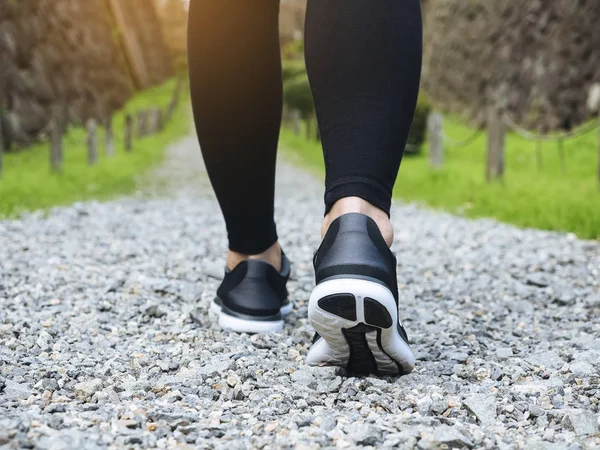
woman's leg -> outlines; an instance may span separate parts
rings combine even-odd
[[[388,218],[390,210],[392,190],[396,179],[413,116],[419,88],[422,52],[422,20],[419,0],[309,0],[306,27],[306,64],[315,102],[326,165],[326,190],[325,194],[326,214],[324,232],[332,220],[344,212],[362,212],[373,217],[381,229],[387,242],[391,245],[392,233]]]
[[[316,285],[309,298],[308,317],[318,334],[307,357],[307,362],[314,365],[331,364],[345,367],[349,372],[376,373],[382,375],[403,374],[414,370],[415,359],[399,317],[399,300],[396,271],[397,261],[390,249],[393,233],[389,217],[392,190],[396,179],[413,116],[418,93],[421,67],[422,39],[420,0],[309,0],[306,29],[306,59],[309,78],[313,92],[326,165],[325,217],[322,230],[325,237],[314,258]]]
[[[260,255],[277,266],[280,257],[273,214],[276,153],[281,119],[282,101],[282,87],[278,24],[279,0],[191,0],[189,15],[188,53],[192,101],[196,127],[207,171],[224,216],[227,228],[230,252],[227,264],[232,268],[247,255]]]

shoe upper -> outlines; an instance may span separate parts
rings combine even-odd
[[[279,272],[269,263],[259,260],[247,260],[240,263],[232,270],[226,269],[223,281],[217,291],[217,298],[226,312],[241,315],[274,318],[280,318],[280,309],[287,301],[288,292],[286,286],[290,273],[290,262],[282,251],[282,268]]]
[[[328,278],[351,275],[360,278],[370,278],[383,284],[391,291],[397,303],[398,301],[398,291],[396,275],[396,258],[387,245],[375,221],[366,215],[357,213],[349,213],[341,216],[332,222],[319,248],[315,253],[313,262],[317,284]]]

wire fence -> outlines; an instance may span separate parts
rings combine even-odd
[[[502,179],[505,171],[505,137],[507,130],[513,132],[525,140],[536,143],[536,164],[539,171],[543,170],[543,145],[549,143],[556,143],[562,173],[567,173],[567,165],[564,145],[565,141],[581,137],[600,129],[600,116],[595,120],[577,129],[559,133],[547,134],[541,134],[526,129],[513,120],[508,113],[497,107],[489,107],[485,127],[479,128],[463,139],[454,139],[444,131],[442,115],[438,112],[432,112],[428,119],[428,135],[431,167],[438,168],[443,165],[445,149],[459,150],[468,147],[483,135],[487,134],[486,163],[486,178],[488,182],[497,179]],[[596,176],[600,190],[600,131],[598,137],[598,166]]]
[[[111,114],[101,123],[92,118],[85,123],[85,138],[74,138],[72,134],[67,133],[66,104],[56,104],[51,109],[51,118],[49,126],[48,138],[49,160],[50,169],[54,172],[61,173],[64,162],[64,148],[84,145],[87,151],[87,162],[91,167],[99,162],[98,139],[100,125],[104,130],[104,156],[109,157],[115,156],[115,150],[119,145],[127,154],[134,150],[134,140],[150,136],[163,130],[166,125],[171,121],[179,105],[184,79],[179,77],[167,105],[156,105],[136,111],[134,115],[126,114],[121,128],[116,128]],[[5,143],[3,138],[2,121],[0,121],[0,178],[4,172],[3,159],[5,147]]]
[[[443,135],[444,143],[448,145],[451,149],[461,149],[466,147],[470,145],[478,139],[478,138],[484,134],[484,129],[476,129],[471,135],[464,139],[458,140],[454,139],[448,135],[444,130]]]
[[[516,123],[506,112],[502,117],[505,125],[514,132],[526,140],[544,142],[559,142],[567,139],[579,137],[587,134],[598,129],[600,126],[600,121],[595,121],[578,129],[556,134],[549,135],[539,134],[527,130]]]

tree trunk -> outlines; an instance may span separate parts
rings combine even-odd
[[[430,153],[430,163],[433,168],[438,168],[442,167],[444,158],[443,149],[443,137],[442,133],[443,129],[443,119],[441,114],[437,112],[434,112],[429,115],[428,122],[429,151]]]

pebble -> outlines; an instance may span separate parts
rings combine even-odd
[[[493,425],[496,421],[496,404],[494,395],[484,394],[469,395],[463,402],[463,405],[473,414],[476,416],[479,422],[484,425]]]
[[[438,427],[434,430],[433,435],[435,442],[440,444],[445,445],[449,448],[460,448],[464,447],[471,448],[473,445],[472,441],[467,437],[456,429],[445,425],[443,425]]]
[[[424,415],[428,415],[431,410],[433,405],[433,401],[431,397],[430,396],[426,396],[422,398],[417,402],[417,408],[420,414]]]
[[[103,382],[100,378],[91,380],[75,384],[73,387],[73,391],[76,396],[83,400],[86,400],[94,395],[98,391],[102,388]]]
[[[591,364],[587,362],[582,361],[580,362],[575,362],[570,365],[570,370],[575,376],[582,377],[588,377],[594,375],[600,375],[600,371],[595,370]]]
[[[496,349],[496,355],[500,360],[505,359],[510,357],[513,356],[513,352],[511,348],[509,347],[501,347]]]
[[[579,409],[568,410],[563,420],[563,424],[568,428],[572,429],[578,437],[593,435],[599,432],[598,417],[590,411]]]

